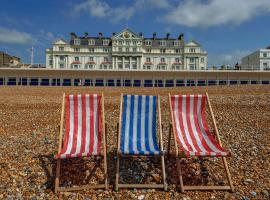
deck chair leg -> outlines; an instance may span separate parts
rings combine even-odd
[[[167,186],[166,177],[165,164],[164,155],[162,155],[161,158],[162,169],[163,177],[164,190],[167,191]]]
[[[59,183],[60,169],[61,159],[58,159],[57,162],[56,172],[55,187],[55,193],[59,192],[58,191],[59,185]]]
[[[183,180],[182,175],[180,163],[180,160],[178,156],[176,158],[177,170],[179,178],[180,187],[180,191],[183,192],[184,192]]]
[[[115,190],[118,191],[119,177],[119,173],[120,161],[120,157],[121,156],[117,155],[117,164],[116,168],[117,166],[116,171],[116,179],[115,186]]]
[[[223,164],[225,168],[227,178],[232,192],[234,192],[234,188],[232,182],[231,177],[227,163],[227,161],[225,157],[222,157]]]

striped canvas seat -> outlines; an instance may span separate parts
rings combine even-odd
[[[122,125],[121,133],[121,144],[120,149],[122,153],[127,154],[136,154],[147,155],[160,154],[160,149],[158,148],[156,136],[156,104],[157,98],[156,96],[134,95],[123,95]]]
[[[95,94],[87,94],[85,95],[69,95],[65,96],[66,106],[66,112],[65,116],[66,120],[66,125],[65,136],[63,146],[61,153],[56,156],[58,158],[66,158],[87,156],[94,155],[99,155],[100,153],[101,140],[102,128],[101,105],[101,95]]]
[[[185,155],[192,156],[228,156],[230,153],[220,146],[218,142],[214,138],[210,132],[207,124],[205,112],[207,99],[206,95],[171,95],[173,121],[175,129],[176,138],[178,143],[180,147],[180,151],[185,153]]]

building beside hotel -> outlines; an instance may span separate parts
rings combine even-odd
[[[10,55],[2,51],[0,51],[0,67],[15,67],[19,65],[20,63],[21,65],[21,60],[20,58],[16,56]]]
[[[86,32],[83,37],[79,37],[74,33],[69,34],[71,37],[69,43],[63,39],[56,40],[52,45],[52,48],[46,50],[46,67],[52,69],[70,69],[93,70],[166,70],[170,71],[179,70],[203,70],[207,69],[207,52],[202,50],[201,45],[193,40],[187,43],[184,42],[184,35],[180,34],[178,38],[171,38],[169,33],[163,38],[158,38],[155,32],[151,38],[144,37],[142,33],[138,34],[129,29],[125,29],[118,33],[113,33],[111,37],[106,37],[101,33],[96,37],[90,36]]]
[[[260,49],[242,58],[241,62],[241,69],[244,70],[262,70],[260,71],[266,70],[270,70],[270,46],[264,49]]]

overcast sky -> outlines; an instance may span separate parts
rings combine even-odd
[[[45,49],[50,48],[53,41],[58,38],[69,40],[69,33],[74,32],[81,36],[86,31],[92,36],[96,36],[100,32],[107,36],[111,36],[112,32],[118,32],[127,27],[138,33],[143,32],[144,36],[151,37],[153,32],[157,32],[157,36],[164,37],[168,31],[172,37],[178,37],[179,33],[184,33],[186,41],[193,39],[201,44],[208,53],[208,66],[225,64],[232,65],[241,60],[241,57],[257,49],[266,47],[270,45],[270,0],[106,0],[1,0],[0,13],[0,50],[13,54],[22,58],[24,63],[30,62],[30,47],[34,45],[35,63],[45,63]]]

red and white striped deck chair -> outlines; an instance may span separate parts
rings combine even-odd
[[[180,188],[182,192],[185,190],[233,190],[233,187],[225,156],[230,156],[230,152],[224,149],[222,146],[218,131],[213,113],[208,94],[207,93],[202,95],[169,95],[170,107],[172,121],[172,125],[170,129],[169,138],[169,142],[171,138],[171,129],[173,130],[175,147],[176,153],[177,165],[178,175],[179,173]],[[226,175],[230,186],[184,186],[182,177],[181,173],[180,160],[178,156],[184,157],[191,156],[206,156],[221,157],[225,168]],[[214,127],[217,140],[216,141],[214,137],[209,131],[207,122],[206,117],[206,106],[207,102],[210,111]],[[168,147],[168,155],[170,151],[170,144]]]
[[[63,98],[61,116],[60,129],[59,146],[58,153],[55,157],[57,160],[56,176],[55,185],[55,192],[70,191],[85,189],[90,188],[108,188],[107,173],[106,146],[106,140],[104,110],[104,96],[99,94],[87,94],[65,95],[64,93]],[[97,155],[103,156],[104,160],[104,173],[105,183],[103,184],[80,186],[75,186],[67,188],[63,187],[59,187],[60,165],[62,159],[75,158],[89,156],[95,156]],[[66,122],[65,129],[64,141],[62,141],[62,137],[64,118]],[[103,153],[101,153],[101,149],[103,149]]]

